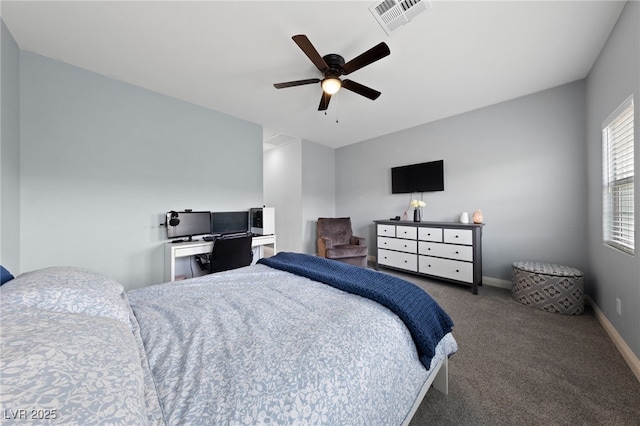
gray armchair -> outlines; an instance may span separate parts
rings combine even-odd
[[[358,237],[353,235],[350,217],[344,218],[319,218],[317,222],[317,244],[318,256],[327,258],[362,267],[367,267],[367,260],[368,250],[365,238]]]

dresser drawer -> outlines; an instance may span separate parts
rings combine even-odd
[[[468,262],[437,258],[426,256],[419,256],[419,266],[418,271],[422,273],[447,278],[469,283],[473,283],[473,264]]]
[[[417,260],[418,256],[416,254],[412,254],[382,249],[378,248],[378,253],[377,260],[378,264],[394,267],[407,270],[414,272],[417,272]]]
[[[395,237],[396,227],[393,225],[385,225],[379,224],[381,225],[377,225],[377,235],[381,235],[389,237]]]
[[[473,241],[473,234],[471,230],[463,229],[444,229],[444,242],[458,244],[472,245]]]
[[[443,240],[443,232],[442,228],[438,228],[420,227],[418,230],[418,239],[423,241],[442,242]]]
[[[469,262],[473,261],[473,250],[472,246],[436,243],[423,241],[419,241],[418,246],[418,254],[424,255],[447,258],[458,260],[469,261]]]
[[[417,252],[417,241],[412,240],[408,240],[393,238],[379,236],[377,240],[377,248],[401,251],[416,254]]]
[[[414,241],[417,237],[417,227],[411,226],[396,226],[396,237],[399,238],[414,239]]]

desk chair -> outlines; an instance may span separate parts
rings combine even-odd
[[[210,258],[209,268],[208,273],[214,273],[234,269],[250,265],[253,259],[252,246],[252,237],[249,235],[240,235],[242,236],[224,237],[218,237],[214,239],[213,246]]]

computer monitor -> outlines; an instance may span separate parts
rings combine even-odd
[[[166,219],[167,236],[169,239],[178,238],[183,238],[187,237],[190,239],[195,236],[211,234],[211,213],[207,211],[183,211],[181,212],[172,211],[167,212]]]
[[[235,211],[233,212],[211,212],[211,233],[214,235],[220,235],[233,233],[248,232],[249,228],[249,211]]]

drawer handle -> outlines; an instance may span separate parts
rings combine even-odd
[[[428,267],[430,268],[431,266],[429,263]]]
[[[456,251],[455,254],[459,254],[459,251]]]
[[[405,260],[404,263],[407,263],[407,260]]]
[[[460,272],[457,268],[456,271],[457,273]]]
[[[455,238],[458,238],[460,236],[456,235],[455,234]]]
[[[428,248],[427,250],[430,251],[432,249]]]

